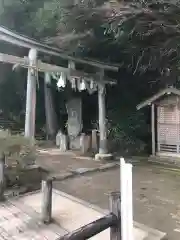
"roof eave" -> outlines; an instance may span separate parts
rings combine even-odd
[[[163,90],[162,90],[158,93],[154,95],[150,98],[149,98],[141,103],[137,105],[136,109],[139,110],[147,106],[152,104],[154,102],[161,97],[166,94],[172,94],[180,96],[180,91],[178,89],[174,88],[170,87],[172,88],[167,88]]]

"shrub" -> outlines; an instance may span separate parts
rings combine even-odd
[[[0,152],[1,154],[4,153],[6,158],[6,164],[9,166],[16,166],[23,167],[27,165],[32,164],[35,162],[36,154],[36,148],[29,139],[21,135],[11,135],[8,131],[4,130],[0,130]]]
[[[146,120],[143,113],[141,112],[137,112],[133,111],[128,113],[120,115],[120,114],[115,115],[111,116],[111,120],[108,121],[108,130],[109,140],[111,151],[115,151],[120,152],[125,155],[125,154],[130,155],[142,154],[147,153],[148,149],[149,141],[149,126],[146,122]]]

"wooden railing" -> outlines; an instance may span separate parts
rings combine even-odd
[[[5,185],[5,155],[3,154],[1,154],[0,159],[0,201],[4,201],[4,197]]]
[[[110,213],[107,215],[91,223],[80,228],[73,232],[68,234],[62,237],[57,240],[72,240],[87,239],[92,237],[98,234],[108,228],[110,228],[110,240],[133,240],[133,220],[132,197],[132,165],[125,162],[122,157],[120,160],[120,184],[121,192],[115,192],[111,193],[109,198],[110,206]],[[42,209],[41,213],[42,221],[47,224],[51,222],[52,218],[52,181],[60,181],[71,178],[75,178],[76,174],[68,173],[64,175],[60,175],[57,177],[49,177],[45,180],[42,181],[42,188],[43,200]]]
[[[56,240],[74,240],[87,239],[92,237],[109,228],[110,228],[110,240],[132,240],[133,238],[132,198],[132,164],[126,164],[123,158],[121,158],[120,165],[121,179],[120,183],[121,187],[121,197],[119,192],[115,192],[111,193],[109,197],[110,207],[110,213],[107,215],[70,233]],[[53,181],[60,181],[71,178],[74,178],[78,174],[69,173],[64,174],[56,176],[49,176],[44,180],[42,182],[42,200],[41,217],[41,221],[45,224],[50,224],[52,220],[52,186]],[[0,158],[0,201],[4,201],[5,179],[5,172],[4,174],[5,167],[5,157],[3,154]]]
[[[120,199],[120,193],[118,192],[115,192],[111,193],[109,198],[110,206],[110,213],[107,215],[82,227],[64,236],[57,239],[58,240],[77,240],[84,239],[82,240],[88,239],[92,237],[109,228],[110,228],[110,240],[120,240],[121,238],[121,223],[120,204],[121,206]],[[52,219],[52,179],[47,179],[42,181],[42,200],[41,219],[43,223],[47,224],[51,223]]]

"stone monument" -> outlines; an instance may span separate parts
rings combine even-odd
[[[82,102],[81,98],[74,98],[70,100],[69,100],[66,105],[68,115],[67,130],[69,138],[69,148],[73,150],[73,149],[75,150],[80,149],[80,136],[82,129],[83,126],[82,121]]]

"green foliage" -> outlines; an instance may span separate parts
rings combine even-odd
[[[0,108],[3,112],[4,115],[10,119],[14,120],[18,122],[18,118],[22,119],[21,118],[21,116],[25,114],[21,111],[23,110],[25,106],[26,94],[25,88],[26,84],[25,79],[26,81],[26,75],[21,72],[22,73],[12,73],[12,68],[7,68],[7,71],[3,72],[5,73],[1,75],[0,100],[1,98],[0,104]]]
[[[32,20],[37,9],[38,8],[44,4],[44,0],[0,0],[0,19],[1,25],[7,26],[8,28],[21,32],[30,36],[34,36],[34,31],[36,28],[35,24],[33,27],[32,22]]]
[[[35,147],[30,140],[20,135],[11,135],[9,132],[9,131],[0,130],[0,152],[5,154],[6,160],[6,164],[9,166],[17,166],[21,168],[27,165],[32,164],[35,162],[36,154],[36,149]]]
[[[46,1],[43,6],[43,7],[38,9],[36,13],[34,13],[34,18],[32,22],[32,25],[36,26],[36,30],[38,35],[42,37],[46,37],[50,35],[56,34],[57,24],[57,19],[60,19],[62,14],[62,10],[60,6],[61,6],[60,1],[52,0],[54,1]]]
[[[146,118],[142,113],[138,112],[129,111],[129,114],[124,112],[122,114],[118,114],[119,116],[111,116],[108,118],[113,120],[109,121],[109,138],[111,142],[111,147],[113,151],[117,151],[122,153],[123,154],[132,155],[142,153],[140,154],[147,152],[148,150],[148,144],[150,144],[148,137],[148,126],[145,120]]]
[[[118,63],[120,67],[125,69],[124,74],[120,73],[116,77],[118,80],[118,91],[113,91],[108,93],[108,116],[110,127],[110,135],[117,148],[123,149],[125,153],[131,149],[135,152],[145,148],[144,142],[148,143],[148,130],[147,117],[136,112],[135,107],[139,102],[147,96],[151,95],[159,86],[156,82],[159,78],[163,78],[162,87],[167,83],[164,78],[172,83],[172,81],[176,82],[177,75],[179,74],[179,61],[180,53],[179,42],[180,34],[179,25],[180,1],[122,1],[117,2],[115,1],[93,0],[83,1],[78,5],[72,6],[72,0],[0,0],[0,23],[7,27],[30,36],[47,41],[48,44],[52,44],[57,46],[71,54],[79,56],[91,57],[99,60]],[[6,68],[1,66],[0,97],[0,107],[7,118],[12,118],[24,125],[25,96],[26,92],[26,72],[21,70],[19,73],[11,73],[11,67]],[[40,83],[40,89],[38,89],[37,128],[40,129],[44,123],[44,108],[43,87]],[[1,51],[22,56],[27,55],[27,51],[1,43],[0,47]],[[54,91],[56,102],[63,102],[63,106],[68,93],[66,92],[60,94]],[[154,89],[150,88],[154,81]],[[126,80],[130,77],[130,81]]]
[[[170,68],[171,72],[178,72],[179,60],[179,48],[180,32],[179,25],[180,1],[125,1],[125,3],[113,1],[84,1],[83,3],[71,8],[63,7],[63,1],[47,1],[40,10],[39,19],[45,19],[45,25],[41,24],[41,28],[47,29],[51,28],[56,31],[53,42],[51,33],[49,31],[49,36],[54,44],[58,45],[61,49],[65,47],[69,52],[81,54],[87,56],[92,56],[95,58],[108,61],[115,61],[122,65],[134,73],[139,72],[143,73],[150,70],[159,71],[160,75],[165,73],[165,69]],[[73,33],[73,36],[70,40],[62,41],[62,36]],[[48,12],[48,8],[53,10]]]

